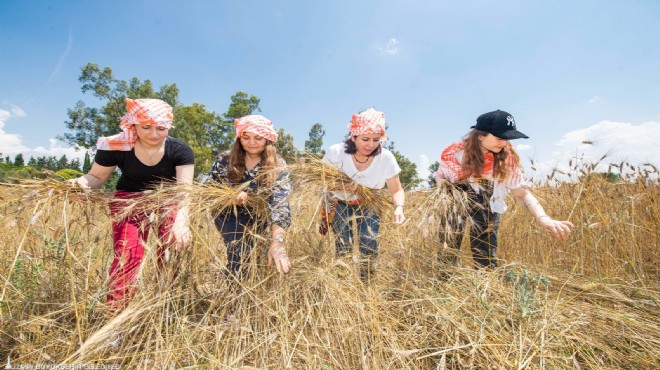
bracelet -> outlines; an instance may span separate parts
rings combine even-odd
[[[546,217],[550,218],[551,217],[546,214],[543,215],[539,216],[536,218],[537,221],[542,218],[545,217]]]
[[[395,204],[395,209],[399,207],[403,208],[405,206],[402,204],[397,204],[396,206]]]

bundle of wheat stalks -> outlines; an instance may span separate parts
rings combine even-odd
[[[538,191],[551,214],[570,215],[576,227],[569,241],[555,240],[522,214],[525,210],[514,205],[501,230],[502,250],[509,263],[493,270],[473,270],[468,247],[461,261],[464,268],[442,265],[435,258],[438,246],[436,229],[441,219],[460,213],[466,201],[459,192],[446,184],[430,192],[407,193],[407,224],[397,226],[384,221],[379,234],[380,270],[370,285],[363,284],[353,260],[335,257],[332,239],[305,227],[313,216],[315,200],[308,195],[324,189],[329,182],[326,170],[310,168],[317,176],[301,173],[292,165],[295,201],[293,225],[287,231],[287,245],[294,269],[285,277],[259,265],[238,291],[230,289],[224,274],[226,259],[221,237],[208,220],[208,214],[229,208],[240,190],[219,185],[164,186],[140,198],[158,205],[189,204],[195,239],[192,247],[178,256],[178,270],[168,263],[164,272],[157,269],[156,238],[152,233],[138,280],[137,295],[120,315],[107,316],[104,301],[112,240],[105,202],[110,198],[99,191],[100,203],[79,202],[80,207],[71,207],[66,191],[49,193],[53,184],[42,182],[23,187],[2,187],[4,197],[0,207],[0,254],[14,258],[0,259],[0,363],[15,365],[120,365],[124,368],[319,369],[649,369],[660,368],[660,290],[657,253],[660,206],[657,183],[616,184],[590,177],[560,189],[551,187]],[[41,217],[35,219],[32,204],[15,207],[18,200],[40,203]],[[340,182],[341,176],[327,167],[330,177]]]
[[[103,200],[107,198],[98,192],[93,192],[82,188],[76,184],[61,181],[51,178],[45,179],[29,179],[21,180],[15,183],[1,183],[0,185],[9,190],[3,194],[0,194],[0,199],[3,202],[23,202],[38,201],[42,202],[46,200],[51,201],[70,199],[77,201],[94,202]]]
[[[298,163],[289,166],[294,187],[298,189],[304,189],[305,196],[312,194],[316,194],[319,200],[325,192],[330,190],[347,191],[351,192],[359,197],[361,206],[379,211],[384,211],[389,209],[393,206],[387,192],[380,190],[376,190],[357,184],[338,168],[314,156],[307,156]],[[350,186],[355,186],[355,190],[346,190]]]

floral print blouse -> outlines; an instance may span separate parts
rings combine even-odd
[[[278,156],[277,160],[280,171],[269,192],[267,204],[270,212],[269,224],[276,224],[285,229],[289,227],[292,221],[288,197],[291,191],[291,187],[286,162]],[[228,178],[229,152],[225,152],[216,157],[209,174],[211,179],[217,182],[232,185]],[[256,194],[268,189],[259,189],[264,185],[260,185],[255,179],[259,174],[262,166],[259,162],[253,169],[245,171],[241,184],[248,182],[248,192]]]

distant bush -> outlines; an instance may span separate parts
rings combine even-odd
[[[62,178],[63,180],[67,180],[79,177],[83,175],[83,173],[77,170],[73,169],[63,169],[56,172],[55,175]]]

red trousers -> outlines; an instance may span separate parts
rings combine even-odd
[[[109,272],[109,283],[107,300],[110,305],[116,308],[123,308],[135,293],[137,276],[144,256],[145,243],[148,238],[151,227],[157,227],[159,240],[157,254],[158,267],[162,268],[170,234],[176,214],[172,208],[166,210],[154,223],[150,222],[150,213],[135,206],[131,209],[129,214],[119,218],[131,203],[126,201],[141,197],[143,193],[133,193],[121,191],[115,191],[113,200],[109,202],[110,214],[113,220],[112,224],[114,256]]]

